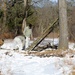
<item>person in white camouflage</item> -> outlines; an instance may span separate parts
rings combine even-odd
[[[33,39],[32,30],[32,25],[30,24],[27,26],[26,26],[23,32],[24,35],[26,39],[25,43],[26,41],[25,45],[25,49],[27,49],[29,46],[30,39]]]

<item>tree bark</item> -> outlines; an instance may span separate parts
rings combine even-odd
[[[25,18],[23,19],[22,28],[22,33],[23,31],[26,26],[27,22],[26,23],[27,16],[28,10],[27,12],[28,4],[29,3],[31,3],[31,0],[24,0],[24,6],[25,14]]]
[[[26,24],[27,12],[26,7],[27,9],[27,4],[28,0],[24,0],[24,6],[25,14],[25,18],[23,19],[22,28],[22,34],[24,30],[25,26],[26,28]]]
[[[59,49],[68,49],[68,31],[67,18],[67,9],[66,0],[59,0],[59,22],[60,30],[59,37],[60,35],[59,40]]]
[[[3,34],[5,30],[6,20],[6,2],[7,1],[3,0],[3,24],[2,28],[2,32]]]
[[[26,7],[27,0],[24,0],[24,7]]]

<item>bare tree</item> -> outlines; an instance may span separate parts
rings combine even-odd
[[[60,27],[60,31],[59,35],[60,33],[59,42],[59,49],[68,49],[68,31],[67,18],[67,9],[66,0],[59,0],[59,23]]]

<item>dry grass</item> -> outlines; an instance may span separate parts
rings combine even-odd
[[[73,66],[72,75],[75,75],[75,67],[74,68]]]
[[[0,35],[0,39],[11,39],[15,37],[15,34],[11,32],[9,32],[5,33],[7,32],[4,33]]]
[[[64,50],[66,51],[62,50],[46,50],[42,51],[39,51],[41,52],[35,51],[29,51],[28,54],[31,55],[40,56],[41,58],[41,56],[45,57],[46,55],[46,57],[53,56],[63,57],[67,55],[65,54],[70,54],[70,57],[73,57],[75,53],[75,51],[73,50]]]
[[[75,72],[72,72],[72,75],[75,75]]]

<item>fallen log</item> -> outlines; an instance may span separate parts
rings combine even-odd
[[[55,27],[57,26],[56,23],[58,23],[58,18],[50,25],[49,26],[42,35],[35,40],[27,50],[29,51],[34,50],[37,45],[38,47],[38,43],[39,45],[40,43],[48,34],[52,32]]]
[[[49,42],[48,44],[41,47],[42,46],[38,46],[33,50],[31,51],[42,51],[49,48],[53,49],[57,49],[59,47],[56,45],[51,45]]]

